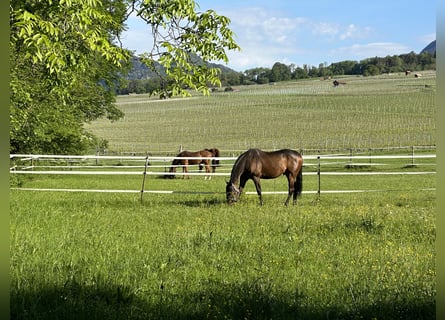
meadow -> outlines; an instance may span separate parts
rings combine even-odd
[[[331,80],[309,80],[277,83],[273,85],[263,85],[235,87],[233,92],[217,92],[208,97],[196,96],[183,99],[173,99],[160,101],[146,95],[120,96],[117,102],[125,113],[125,118],[116,122],[103,120],[87,125],[88,129],[109,142],[108,151],[158,154],[167,153],[174,155],[181,145],[185,150],[199,150],[205,147],[217,147],[227,153],[232,150],[236,153],[251,147],[267,149],[289,148],[311,150],[393,147],[420,145],[435,145],[435,72],[426,72],[422,78],[407,77],[403,74],[387,75],[376,77],[347,77],[345,86],[334,87]]]
[[[141,205],[138,195],[116,194],[54,193],[13,191],[11,195],[11,312],[15,319],[188,319],[192,318],[221,319],[434,319],[435,315],[435,192],[405,192],[323,195],[319,201],[315,195],[303,195],[297,207],[283,207],[284,195],[265,196],[265,206],[259,207],[255,196],[246,196],[243,201],[233,206],[226,206],[223,195],[146,195]]]
[[[322,194],[312,193],[317,187],[316,160],[305,161],[304,192],[297,205],[284,207],[284,194],[264,194],[264,206],[259,206],[257,195],[245,194],[239,203],[230,206],[225,203],[225,176],[165,179],[159,167],[159,175],[148,176],[145,190],[176,190],[170,194],[145,193],[142,201],[139,193],[42,192],[10,189],[10,234],[11,318],[18,319],[378,319],[435,319],[436,297],[435,239],[436,182],[434,174],[409,175],[405,172],[436,172],[435,159],[408,159],[354,161],[355,167],[347,160],[322,162]],[[250,147],[269,149],[284,147],[305,150],[305,154],[325,153],[333,150],[365,154],[382,155],[396,153],[409,156],[412,146],[430,146],[435,144],[435,73],[426,73],[421,80],[398,75],[365,78],[346,78],[347,85],[333,89],[330,82],[317,80],[240,88],[231,93],[219,92],[211,96],[161,101],[145,96],[118,97],[126,118],[118,122],[98,121],[88,126],[109,142],[108,153],[176,154],[179,144],[190,150],[218,146],[226,157]],[[137,190],[141,188],[142,175],[13,175],[11,179],[12,187],[37,188],[109,189]],[[286,179],[263,180],[263,191],[286,191]],[[397,175],[323,175],[327,171],[344,173],[401,172]],[[363,193],[323,193],[323,190],[382,190]],[[98,171],[111,164],[123,169],[126,162],[113,159],[114,163],[98,163]],[[231,162],[227,160],[216,172],[230,172]],[[434,148],[416,149],[416,154],[432,154]],[[248,182],[246,190],[252,192],[254,183]]]

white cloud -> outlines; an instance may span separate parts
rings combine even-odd
[[[340,40],[353,39],[360,39],[365,38],[372,32],[372,28],[368,27],[361,27],[354,24],[349,24],[342,32],[339,37]]]
[[[326,22],[320,22],[304,17],[286,17],[272,12],[268,12],[261,8],[244,8],[237,11],[230,11],[221,13],[230,17],[232,22],[230,26],[236,35],[236,40],[243,50],[239,52],[232,52],[228,54],[231,67],[237,70],[244,70],[255,67],[271,67],[276,61],[287,64],[294,63],[310,63],[317,59],[322,59],[318,62],[326,61],[329,56],[329,47],[338,42],[342,41],[367,38],[372,32],[371,28],[352,24],[342,24]],[[348,51],[344,48],[338,51]]]
[[[338,24],[323,22],[313,22],[311,23],[312,29],[312,33],[315,35],[325,36],[334,37],[340,32],[340,27]]]
[[[433,34],[428,34],[420,36],[416,39],[422,43],[426,45],[430,43],[435,40],[436,40],[436,33],[431,33]]]
[[[279,16],[262,8],[243,8],[236,11],[227,11],[220,13],[231,18],[230,28],[234,31],[236,35],[235,39],[241,47],[241,51],[237,52],[228,52],[228,55],[231,67],[237,70],[244,70],[256,67],[270,67],[276,62],[286,63],[289,56],[294,56],[299,50],[297,40],[301,30],[308,21],[304,18],[296,17],[292,18]]]
[[[336,56],[351,57],[348,59],[359,59],[368,58],[376,56],[383,57],[389,55],[396,55],[409,52],[412,50],[410,48],[402,44],[390,42],[374,42],[376,43],[359,44],[355,44],[347,47],[343,47],[331,50],[331,56]]]
[[[322,37],[327,36],[331,40],[337,40],[358,39],[362,39],[367,37],[373,30],[369,27],[363,27],[355,25],[356,24],[342,25],[337,23],[323,22],[317,22],[313,21],[315,22],[311,22],[312,32],[314,35]]]
[[[395,55],[416,50],[402,43],[390,42],[382,42],[384,35],[373,27],[354,23],[348,18],[340,23],[329,21],[318,21],[313,18],[292,16],[287,12],[278,12],[258,7],[227,7],[217,12],[230,18],[231,22],[229,27],[235,32],[235,41],[241,46],[241,51],[228,51],[229,62],[228,66],[239,71],[257,67],[271,67],[276,62],[302,64],[316,64],[327,61],[358,60],[375,56]],[[147,26],[138,24],[137,26],[131,25],[130,31],[125,34],[125,45],[139,53],[149,50],[153,46],[150,30]],[[435,39],[435,33],[413,38],[424,46]],[[141,19],[134,17],[130,17],[130,23]]]
[[[123,33],[121,37],[122,43],[129,49],[136,52],[136,54],[140,54],[151,50],[153,45],[153,38],[151,33],[151,29],[147,26],[145,22],[133,12],[129,17],[127,21],[128,30]]]
[[[262,8],[243,8],[236,11],[223,12],[223,14],[229,16],[231,20],[231,27],[237,35],[238,40],[245,42],[258,42],[262,41],[268,43],[272,43],[276,42],[280,43],[291,40],[295,34],[306,21],[306,19],[298,17],[293,18],[281,17],[274,15]]]

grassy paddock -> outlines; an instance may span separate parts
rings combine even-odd
[[[108,194],[54,193],[11,191],[11,313],[16,318],[27,319],[86,318],[93,319],[202,318],[321,319],[370,318],[385,319],[433,319],[435,310],[435,248],[434,193],[412,191],[366,194],[323,195],[319,202],[314,195],[305,195],[296,207],[283,207],[283,195],[265,197],[265,207],[258,207],[256,196],[247,196],[235,206],[225,206],[223,195],[146,195],[141,205],[137,194]]]
[[[436,293],[435,248],[435,192],[419,190],[435,188],[435,175],[412,175],[326,176],[323,172],[377,172],[436,171],[435,159],[400,160],[363,160],[353,162],[322,161],[321,197],[305,193],[296,206],[283,207],[285,195],[264,195],[265,206],[259,207],[257,195],[244,195],[239,203],[229,206],[225,204],[224,187],[226,177],[179,179],[147,178],[146,190],[205,191],[208,194],[145,194],[141,204],[140,194],[10,191],[10,238],[11,314],[14,319],[369,319],[435,319]],[[87,127],[110,142],[110,151],[128,152],[175,153],[181,143],[187,150],[218,146],[227,157],[249,147],[311,149],[352,149],[383,148],[435,145],[435,73],[423,73],[424,77],[417,79],[398,74],[378,77],[348,77],[348,85],[333,89],[332,82],[313,80],[236,88],[233,93],[218,93],[211,96],[159,101],[143,96],[119,97],[119,105],[127,115],[119,122],[96,121]],[[140,190],[142,176],[11,175],[11,185],[32,188],[116,189]],[[262,182],[264,191],[286,191],[286,179],[282,178]],[[366,190],[386,190],[386,192],[323,194],[323,190]],[[305,175],[304,191],[317,190],[317,176]],[[304,172],[316,171],[316,160],[305,161]],[[227,162],[217,170],[230,172],[231,163]],[[245,190],[254,191],[253,183],[249,181]]]

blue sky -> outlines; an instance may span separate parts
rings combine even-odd
[[[360,60],[368,57],[394,55],[420,51],[436,37],[436,1],[428,0],[375,0],[371,1],[349,0],[299,0],[275,1],[227,0],[223,1],[197,0],[200,12],[210,9],[231,19],[230,27],[236,34],[235,39],[242,51],[228,51],[229,61],[227,66],[237,71],[243,71],[257,67],[271,68],[275,62],[300,66],[304,64],[317,66],[321,63],[330,63],[346,60]],[[123,45],[138,54],[151,49],[150,30],[137,18],[131,16],[127,24],[129,29],[122,37]]]

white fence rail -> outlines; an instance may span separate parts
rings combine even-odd
[[[168,172],[172,160],[177,159],[202,159],[204,158],[157,156],[111,156],[89,155],[46,155],[24,154],[10,154],[10,160],[15,163],[10,169],[10,174],[49,175],[138,175],[143,177],[142,190],[118,190],[96,189],[24,188],[12,188],[18,190],[80,192],[101,192],[134,193],[157,193],[169,194],[180,193],[189,193],[212,194],[216,192],[201,192],[153,190],[144,190],[145,177],[152,175],[162,176],[173,175],[207,176],[230,176],[230,170],[233,163],[225,163],[221,166],[231,167],[225,170],[220,168],[219,172],[209,173],[193,170],[186,173],[182,172]],[[306,191],[302,193],[327,193],[382,192],[386,190],[320,190],[320,176],[342,176],[397,175],[434,175],[436,171],[376,171],[372,172],[364,171],[345,172],[325,171],[320,170],[321,165],[325,166],[336,165],[361,166],[383,166],[387,163],[374,163],[375,160],[409,160],[412,165],[416,160],[425,159],[436,159],[436,154],[404,155],[341,155],[304,155],[305,167],[316,166],[316,171],[304,171],[302,175],[318,175],[318,190],[312,191]],[[141,162],[145,165],[97,165],[100,162],[108,161],[113,160],[128,162]],[[226,161],[235,161],[237,157],[211,157],[203,159]],[[266,194],[276,194],[287,193],[281,190],[274,192],[262,192]],[[46,165],[39,165],[35,163],[45,161],[50,163]],[[89,161],[95,161],[96,165],[85,164]],[[60,161],[67,161],[68,165],[60,165]],[[158,169],[164,169],[164,171],[154,171],[149,168]],[[419,165],[435,165],[436,162]],[[160,165],[151,165],[156,162],[164,163]],[[58,165],[50,165],[51,162],[58,162]],[[435,190],[433,187],[421,190]],[[365,164],[359,160],[368,160]]]
[[[46,155],[24,154],[10,154],[10,159],[20,159],[24,161],[29,160],[42,160],[46,159],[53,160],[61,159],[68,160],[74,160],[76,159],[85,160],[140,160],[145,161],[146,159],[151,160],[171,161],[175,159],[207,159],[230,160],[236,160],[238,157],[188,157],[166,156],[115,156],[93,155]],[[436,158],[436,154],[418,155],[348,155],[340,154],[338,155],[304,155],[304,160],[325,159],[397,159],[409,159],[413,158],[417,159],[422,158]]]

